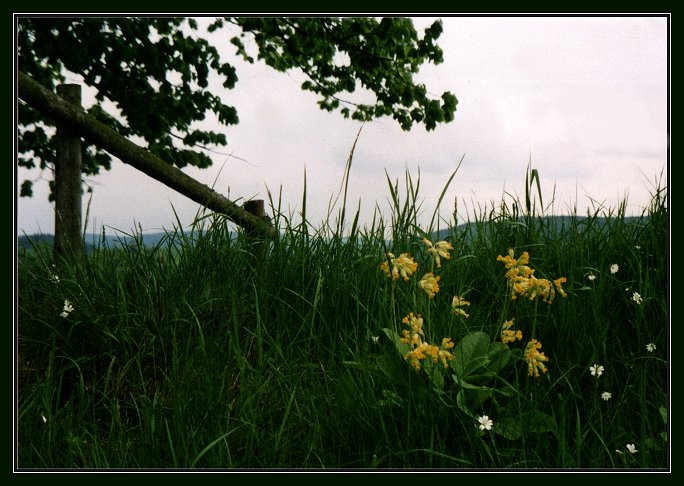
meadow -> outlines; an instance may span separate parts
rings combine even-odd
[[[59,259],[45,246],[19,250],[17,268],[16,463],[17,469],[199,469],[240,470],[273,469],[342,470],[372,469],[499,470],[670,470],[669,251],[667,188],[655,182],[650,206],[637,216],[626,216],[626,204],[554,219],[553,200],[543,202],[537,170],[527,169],[524,198],[505,197],[480,207],[464,226],[423,205],[419,178],[387,183],[392,214],[379,214],[365,227],[345,203],[323,224],[314,225],[306,218],[306,190],[300,215],[284,215],[277,198],[268,201],[279,236],[269,241],[237,230],[220,214],[198,214],[189,234],[178,226],[152,248],[137,239],[125,249],[97,248],[82,258]]]

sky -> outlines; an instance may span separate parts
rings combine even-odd
[[[287,218],[299,221],[306,179],[306,217],[315,228],[338,215],[340,203],[330,213],[330,204],[339,192],[347,160],[358,135],[352,158],[346,211],[360,210],[361,225],[370,225],[375,211],[390,219],[388,180],[399,183],[401,198],[407,172],[420,186],[421,223],[426,225],[437,208],[443,226],[453,223],[454,203],[458,206],[458,223],[477,218],[503,201],[524,200],[526,170],[529,163],[540,175],[545,214],[579,214],[614,209],[625,201],[628,214],[639,215],[649,206],[655,187],[668,187],[668,177],[668,26],[666,17],[471,17],[441,16],[444,30],[437,42],[444,52],[444,63],[424,66],[415,79],[436,95],[449,90],[459,99],[454,121],[427,132],[421,124],[405,132],[389,117],[362,124],[319,109],[316,95],[299,89],[304,77],[297,72],[280,73],[262,63],[246,64],[236,57],[227,34],[208,36],[228,61],[234,62],[239,80],[232,91],[216,86],[225,103],[237,107],[240,124],[222,128],[207,122],[207,127],[226,133],[229,145],[209,154],[215,163],[209,169],[183,168],[186,173],[240,204],[247,199],[266,199],[268,208],[269,191]],[[82,199],[87,233],[143,231],[147,233],[173,229],[179,222],[187,228],[201,211],[200,206],[117,159],[110,170],[86,179],[93,192]],[[35,181],[33,198],[16,198],[17,234],[54,233],[54,208],[47,200],[49,172],[17,170],[15,188],[27,177]],[[420,33],[437,18],[413,17],[415,27]],[[455,168],[459,167],[439,206],[437,201]],[[84,105],[89,96],[84,87]]]

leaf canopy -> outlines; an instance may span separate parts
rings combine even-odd
[[[239,123],[237,109],[222,102],[221,94],[209,90],[209,77],[218,76],[224,88],[232,89],[238,80],[235,67],[223,59],[219,49],[199,33],[196,19],[173,17],[35,17],[17,18],[17,68],[51,90],[65,81],[68,73],[80,75],[85,85],[95,89],[95,104],[86,111],[127,137],[142,137],[151,153],[180,168],[190,165],[205,169],[212,164],[211,157],[195,148],[228,145],[226,133],[195,128],[212,113],[223,127]],[[436,21],[419,36],[410,18],[322,17],[225,17],[210,22],[207,32],[226,33],[226,46],[231,45],[237,55],[249,62],[260,60],[278,71],[299,70],[307,77],[301,87],[318,95],[320,108],[355,120],[366,121],[385,116],[393,117],[405,131],[421,123],[429,130],[454,119],[457,98],[448,91],[438,99],[429,96],[426,86],[414,82],[413,77],[424,63],[443,63],[443,52],[436,42],[442,32],[441,22]],[[54,124],[28,105],[18,103],[18,164],[23,167],[44,169],[54,164],[56,144],[49,126]],[[111,157],[101,149],[85,143],[81,170],[85,174],[97,174],[101,168],[110,169]],[[346,99],[361,88],[374,94],[375,103],[359,103]],[[120,112],[123,122],[106,112],[102,104],[112,102]],[[31,196],[31,180],[21,184],[21,196]],[[256,53],[247,52],[252,45]]]

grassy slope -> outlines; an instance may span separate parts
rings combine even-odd
[[[424,269],[429,266],[414,220],[415,198],[401,204],[394,189],[395,211],[390,220],[342,239],[337,228],[316,233],[307,225],[292,226],[277,220],[286,229],[280,238],[268,244],[232,234],[228,225],[218,217],[198,233],[192,245],[184,234],[171,234],[151,249],[139,244],[139,251],[101,250],[74,264],[53,263],[47,250],[19,254],[18,459],[20,467],[165,468],[174,467],[277,468],[574,468],[667,467],[668,450],[662,413],[668,406],[667,212],[663,191],[656,191],[652,207],[642,218],[626,219],[620,207],[600,225],[598,217],[570,218],[562,227],[532,216],[521,218],[502,206],[492,222],[482,219],[452,232],[453,254],[440,270],[440,291],[432,302],[410,290],[416,282],[392,284],[378,268],[386,251],[412,253]],[[518,359],[496,380],[497,393],[467,413],[457,404],[456,385],[448,381],[441,392],[403,360],[382,329],[398,327],[409,310],[429,315],[429,337],[450,336],[456,342],[478,330],[497,340],[501,322],[514,316],[523,333],[542,341],[549,371],[538,380],[527,376],[527,364]],[[509,300],[503,265],[495,260],[510,249],[529,252],[538,276],[567,277],[567,298],[548,304]],[[507,412],[550,418],[550,429],[524,422],[525,433],[514,441],[496,432]],[[451,296],[464,294],[470,302],[468,320],[450,313]],[[493,431],[481,431],[475,418],[486,413],[495,421]],[[606,367],[601,377],[592,377],[588,368],[596,362]],[[75,308],[65,319],[59,316],[66,298]],[[393,246],[387,249],[385,236],[391,227]],[[630,455],[625,444],[635,444],[639,452]],[[607,402],[599,397],[605,390],[613,395]],[[644,299],[639,305],[632,298],[635,291]],[[617,274],[608,270],[613,263],[620,265]]]

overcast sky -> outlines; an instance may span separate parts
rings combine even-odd
[[[363,125],[353,157],[347,205],[355,210],[360,200],[362,222],[369,223],[376,205],[389,217],[387,176],[402,183],[407,169],[416,180],[420,169],[420,200],[428,220],[453,169],[463,160],[440,208],[440,214],[449,221],[457,198],[460,222],[512,194],[524,198],[525,172],[529,159],[540,174],[545,204],[556,192],[552,213],[567,214],[576,206],[579,215],[602,204],[611,209],[626,199],[628,214],[640,214],[649,203],[655,184],[667,185],[668,113],[668,30],[667,17],[442,17],[445,30],[437,42],[444,51],[444,64],[424,66],[417,78],[435,95],[450,90],[459,100],[454,121],[428,133],[421,125],[406,133],[389,117]],[[250,65],[238,60],[226,34],[210,36],[227,60],[233,58],[239,80],[233,91],[220,89],[225,103],[237,107],[241,124],[223,129],[231,145],[217,150],[240,158],[211,153],[215,165],[208,169],[184,168],[187,173],[234,200],[267,199],[267,190],[281,199],[283,213],[296,217],[301,208],[305,172],[307,183],[307,219],[317,227],[327,216],[329,200],[339,192],[342,173],[361,124],[318,109],[316,96],[299,88],[303,78],[298,72],[279,73],[261,63]],[[146,233],[174,227],[174,208],[184,226],[191,224],[200,206],[116,159],[111,171],[86,179],[93,190],[86,231],[98,233],[105,224],[110,235],[114,229],[129,232],[140,225]],[[17,198],[17,224],[19,233],[54,232],[54,209],[47,199],[49,172],[34,184],[34,198]],[[421,33],[435,18],[414,18],[415,26]],[[17,186],[27,177],[37,179],[40,173],[18,170]]]

